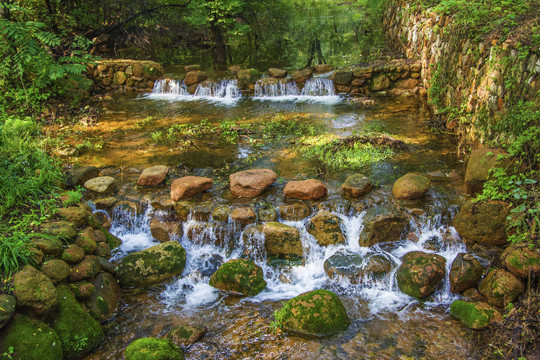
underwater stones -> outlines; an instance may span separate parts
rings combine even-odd
[[[161,185],[164,181],[169,171],[168,167],[163,165],[158,165],[160,166],[156,166],[144,169],[144,170],[139,177],[137,181],[137,185],[142,186],[157,186]]]
[[[287,183],[284,189],[284,196],[286,197],[303,200],[317,200],[323,197],[327,194],[327,187],[322,181],[314,179],[308,179],[310,180],[296,181],[291,181]]]
[[[298,221],[304,219],[310,215],[310,209],[308,205],[302,202],[294,202],[292,203],[284,204],[280,205],[279,210],[280,216],[283,220],[290,221]]]
[[[468,194],[473,194],[481,191],[485,182],[489,179],[489,170],[500,164],[501,162],[498,158],[499,155],[505,155],[507,153],[500,149],[484,148],[477,149],[472,152],[467,165],[465,176],[465,183]]]
[[[177,346],[187,346],[192,344],[200,340],[205,335],[208,330],[206,326],[202,325],[181,325],[174,328],[167,334],[167,338],[174,342]]]
[[[122,287],[138,287],[154,285],[182,273],[186,262],[186,253],[183,247],[177,241],[169,241],[149,248],[142,251],[130,254],[123,258],[118,268],[117,277]]]
[[[353,77],[353,73],[352,71],[342,70],[337,70],[332,74],[331,78],[333,81],[335,85],[342,86],[346,86],[350,85],[351,82]]]
[[[76,225],[74,223],[66,221],[58,221],[60,222],[45,223],[40,226],[45,230],[45,232],[55,237],[66,240],[71,240],[77,237],[78,234]]]
[[[74,186],[82,186],[87,181],[91,179],[99,176],[100,171],[97,167],[93,166],[86,166],[84,167],[80,167],[72,169],[70,173],[72,180]]]
[[[499,269],[490,271],[480,284],[478,288],[481,294],[487,298],[489,304],[499,307],[504,307],[516,299],[519,295],[525,291],[525,285],[520,279],[511,273],[503,269]]]
[[[259,195],[276,180],[277,174],[273,171],[269,169],[252,169],[235,173],[230,175],[230,189],[233,194],[240,197],[255,197]]]
[[[85,255],[84,250],[79,246],[75,244],[70,244],[65,248],[60,256],[60,259],[70,264],[74,264],[78,263],[83,260],[83,259]]]
[[[36,319],[33,319],[25,315],[21,315],[16,317],[3,331],[0,337],[0,354],[10,354],[10,347],[14,353],[9,358],[20,360],[63,360],[63,354],[61,341],[56,332],[44,323]]]
[[[13,276],[13,291],[18,307],[29,308],[39,315],[47,314],[57,303],[57,293],[53,283],[46,275],[29,265],[27,265]]]
[[[184,355],[181,349],[169,339],[151,338],[142,338],[134,341],[126,348],[124,355],[126,360],[184,360]]]
[[[262,269],[252,261],[248,259],[233,259],[223,264],[210,278],[209,285],[218,289],[229,292],[242,295],[252,296],[256,295],[264,289],[267,284],[264,279]]]
[[[206,223],[196,223],[191,225],[187,230],[187,236],[189,240],[193,243],[198,244],[211,244],[219,247],[225,245],[224,241],[228,232],[228,228],[219,224],[204,222]]]
[[[509,212],[509,207],[507,203],[500,201],[491,201],[484,203],[477,203],[471,200],[464,204],[454,218],[453,224],[460,236],[469,240],[489,245],[502,245],[507,243],[506,226],[506,218]]]
[[[99,194],[107,194],[113,191],[115,187],[116,181],[113,177],[109,176],[102,176],[94,178],[89,180],[84,183],[84,188]]]
[[[373,186],[372,185],[371,180],[362,174],[354,174],[356,175],[349,176],[344,183],[340,187],[343,192],[346,196],[354,198],[358,198],[370,192]]]
[[[450,313],[457,318],[467,327],[473,329],[481,329],[487,327],[493,322],[498,322],[502,320],[502,317],[499,311],[485,303],[478,302],[478,303],[457,300],[452,303],[450,309]]]
[[[391,81],[389,77],[385,74],[379,74],[375,76],[374,76],[371,82],[371,90],[374,91],[381,91],[385,90],[389,88],[391,84]]]
[[[338,244],[346,242],[342,230],[340,226],[341,222],[340,218],[326,210],[318,212],[313,218],[311,218],[307,226],[307,231],[314,236],[320,246],[325,246]]]
[[[68,359],[79,358],[87,354],[101,343],[105,336],[98,322],[91,317],[81,306],[67,286],[61,285],[57,287],[58,295],[58,307],[51,324],[51,326],[56,332],[61,341],[64,357]]]
[[[244,226],[255,222],[256,220],[256,215],[254,211],[249,207],[242,207],[240,208],[236,208],[232,211],[230,215],[231,219],[232,220],[237,224]]]
[[[96,320],[100,322],[106,321],[108,319],[114,314],[121,298],[121,289],[114,276],[109,273],[102,272],[98,274],[92,282],[92,284],[95,290],[88,298],[86,302],[86,307],[90,315]]]
[[[275,68],[271,68],[268,70],[270,77],[275,78],[285,78],[287,75],[287,70]]]
[[[286,330],[306,335],[317,336],[328,336],[347,329],[350,324],[350,320],[348,316],[345,308],[337,295],[327,290],[315,290],[300,295],[288,301],[275,315],[276,322]]]
[[[43,263],[41,267],[41,271],[54,283],[58,283],[63,281],[67,279],[70,275],[70,269],[69,265],[65,262],[61,260],[57,259],[52,259]]]
[[[472,255],[465,253],[459,253],[452,263],[451,269],[449,274],[450,286],[451,291],[455,293],[460,293],[472,287],[475,287],[478,282],[481,278],[484,270],[479,261]]]
[[[150,227],[151,235],[157,240],[161,242],[167,242],[171,240],[171,236],[176,237],[182,237],[183,231],[181,223],[173,222],[167,222],[156,219],[153,219],[150,223]]]
[[[359,245],[367,247],[372,246],[378,243],[398,241],[408,222],[407,216],[401,211],[389,205],[383,206],[376,205],[368,209],[363,220],[363,225],[364,227],[359,237]]]
[[[303,257],[303,250],[299,230],[293,227],[277,222],[269,222],[263,225],[263,232],[265,239],[265,248],[268,256],[279,259],[296,260]]]
[[[91,279],[99,273],[101,269],[101,267],[98,257],[91,255],[87,255],[81,262],[77,264],[72,267],[69,279],[70,282],[74,282]]]
[[[401,200],[412,200],[417,199],[425,195],[429,189],[430,185],[430,180],[422,175],[415,173],[409,173],[396,180],[393,186],[392,191],[395,198]]]
[[[204,177],[191,176],[187,176],[174,180],[171,185],[171,196],[173,203],[180,200],[187,199],[196,194],[202,192],[211,188],[213,184],[212,179]]]
[[[346,278],[353,283],[361,283],[364,278],[373,278],[378,279],[387,276],[394,266],[394,262],[383,255],[370,253],[372,254],[361,255],[350,251],[339,251],[328,258],[324,264],[324,269],[329,278],[341,277]]]
[[[187,73],[185,77],[184,82],[186,86],[190,86],[201,82],[207,80],[208,76],[205,71],[196,70],[195,71],[191,71]]]
[[[302,84],[306,82],[311,78],[312,78],[313,74],[312,70],[310,68],[307,68],[303,69],[294,71],[291,75],[292,79],[297,83],[301,83]]]
[[[334,68],[332,65],[328,64],[317,64],[314,69],[314,72],[319,74],[322,73],[327,73],[333,70]]]
[[[502,264],[513,274],[522,278],[526,278],[540,274],[540,252],[537,248],[532,248],[527,244],[517,244],[507,247],[501,256]]]
[[[424,298],[431,294],[445,275],[445,269],[446,259],[440,255],[427,253],[419,251],[413,251],[404,255],[402,264],[398,269],[396,275],[398,285],[401,291],[408,295],[419,299]]]
[[[14,316],[16,307],[16,300],[13,296],[6,294],[0,294],[0,329],[2,329],[11,319]]]
[[[85,226],[88,221],[88,217],[86,212],[84,208],[80,207],[70,207],[66,208],[62,208],[58,209],[58,214],[68,221],[73,223],[78,226]]]

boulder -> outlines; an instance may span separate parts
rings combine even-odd
[[[280,205],[279,210],[280,215],[281,219],[288,221],[299,221],[306,218],[310,215],[310,207],[306,204],[302,202],[294,202],[292,203],[284,204]]]
[[[86,225],[88,221],[88,217],[86,211],[83,207],[77,207],[72,207],[62,208],[58,209],[59,215],[66,219],[66,220],[75,224],[76,226],[81,227]]]
[[[94,254],[99,257],[107,258],[107,259],[111,257],[111,250],[108,244],[104,242],[99,242],[101,243],[98,243],[95,251]]]
[[[322,210],[313,217],[310,220],[307,226],[307,231],[313,236],[321,246],[340,244],[346,242],[340,225],[342,221],[340,218],[328,211]]]
[[[327,73],[333,70],[334,68],[332,65],[328,64],[318,64],[315,66],[315,70],[314,72],[319,74],[322,73]]]
[[[181,349],[169,339],[153,338],[142,338],[134,341],[126,348],[124,355],[126,360],[184,360],[184,355]]]
[[[467,165],[465,176],[465,183],[467,191],[470,194],[481,192],[484,184],[489,178],[489,172],[492,168],[503,165],[503,161],[498,159],[499,155],[503,156],[507,154],[506,152],[500,149],[486,148],[480,148],[482,149],[477,149],[472,152]]]
[[[275,321],[277,325],[289,331],[306,335],[315,336],[328,336],[347,329],[350,324],[350,320],[348,316],[345,308],[337,295],[329,291],[320,289],[304,293],[288,301],[279,311],[275,313]]]
[[[94,253],[97,247],[95,236],[95,230],[91,227],[87,227],[80,233],[75,242],[76,245],[83,249],[84,253],[88,255]]]
[[[13,276],[13,292],[17,302],[17,306],[23,308],[29,308],[39,315],[43,315],[49,313],[52,308],[57,304],[58,299],[56,290],[53,283],[46,275],[29,265],[24,267]]]
[[[182,347],[188,346],[200,340],[205,335],[208,330],[206,326],[202,325],[181,325],[174,328],[167,334],[167,338],[174,342],[177,345]]]
[[[329,278],[333,279],[339,277],[348,279],[351,283],[356,284],[361,283],[365,280],[386,278],[395,265],[393,261],[381,254],[370,253],[363,255],[349,251],[339,251],[328,258],[324,263],[324,269]]]
[[[460,293],[468,289],[477,285],[481,278],[483,273],[483,267],[475,257],[466,253],[461,253],[457,255],[452,264],[449,276],[450,282],[450,290],[455,293]]]
[[[331,78],[333,81],[335,85],[342,86],[347,86],[351,84],[353,76],[353,72],[352,71],[342,70],[337,70],[332,74]]]
[[[399,288],[404,293],[410,296],[420,299],[424,298],[431,294],[444,277],[445,271],[446,259],[440,255],[427,253],[419,251],[414,251],[406,254],[403,258],[403,262],[396,272],[396,277]]]
[[[297,83],[301,83],[302,84],[306,82],[311,78],[312,78],[313,74],[312,70],[308,68],[300,70],[298,70],[294,71],[291,75],[292,79]]]
[[[86,307],[90,315],[99,322],[103,322],[109,319],[115,312],[120,301],[122,292],[115,277],[109,273],[102,272],[96,276],[92,283],[95,290],[87,299],[86,303]]]
[[[389,205],[383,206],[376,205],[368,209],[363,220],[363,229],[359,237],[359,245],[367,247],[380,243],[398,241],[408,222],[407,216],[401,211]]]
[[[174,180],[171,185],[171,197],[173,202],[184,199],[187,199],[196,194],[204,191],[210,189],[213,185],[212,179],[204,177],[188,176]]]
[[[260,194],[276,180],[277,174],[273,171],[269,169],[252,169],[235,173],[230,176],[230,188],[232,193],[237,196],[244,197],[255,197]]]
[[[125,73],[121,71],[118,71],[114,73],[114,76],[113,80],[116,85],[122,85],[126,83],[127,77]]]
[[[81,262],[84,258],[85,254],[83,249],[77,245],[75,244],[70,244],[65,248],[59,258],[69,264],[75,264]]]
[[[186,260],[186,253],[183,247],[177,241],[170,241],[149,248],[142,251],[130,254],[123,258],[119,265],[117,277],[122,287],[142,287],[157,284],[174,276],[182,274]]]
[[[191,71],[187,73],[185,77],[184,82],[186,86],[190,86],[204,81],[209,78],[205,71],[196,70],[195,71]]]
[[[231,212],[230,216],[234,223],[244,226],[255,222],[256,220],[256,215],[254,211],[249,207],[242,207],[240,208],[236,208]]]
[[[61,254],[63,250],[61,241],[54,238],[48,238],[40,237],[32,239],[32,246],[40,250],[44,254],[52,256],[57,256]]]
[[[78,264],[74,265],[71,269],[71,273],[69,279],[70,282],[74,282],[91,279],[99,273],[101,269],[101,266],[98,258],[92,255],[88,255]]]
[[[70,275],[70,268],[68,264],[64,261],[57,259],[52,259],[43,263],[41,267],[41,271],[55,284],[63,281],[67,279]]]
[[[494,322],[498,322],[502,321],[502,317],[499,311],[485,303],[479,303],[456,300],[451,304],[450,313],[457,318],[467,327],[473,329],[482,329]]]
[[[525,285],[520,279],[511,273],[503,269],[498,269],[490,272],[487,275],[482,281],[479,286],[480,293],[486,297],[489,304],[499,307],[504,307],[514,300],[525,291]]]
[[[58,306],[57,311],[52,319],[51,326],[56,332],[61,341],[64,357],[68,359],[80,358],[88,354],[99,345],[105,336],[98,322],[91,317],[81,306],[67,286],[61,285],[57,287],[58,295]]]
[[[94,178],[89,180],[84,183],[84,187],[88,190],[92,191],[99,194],[106,194],[110,193],[115,190],[116,181],[113,177],[109,176],[102,176]]]
[[[506,221],[509,211],[509,207],[507,203],[500,201],[490,201],[486,203],[478,203],[471,200],[465,203],[453,219],[453,224],[460,236],[469,240],[489,245],[503,245],[507,243],[506,225]]]
[[[285,78],[287,75],[287,70],[274,68],[270,68],[269,71],[268,69],[270,77],[275,78]]]
[[[159,186],[164,182],[169,170],[167,166],[162,165],[156,166],[144,169],[144,170],[139,177],[137,181],[137,185],[142,186]]]
[[[415,173],[409,173],[396,180],[393,186],[392,191],[395,198],[401,200],[412,200],[417,199],[425,195],[429,189],[430,185],[430,180],[422,175]]]
[[[365,176],[366,175],[360,174],[354,174],[356,175],[349,176],[344,183],[340,187],[343,192],[346,196],[354,198],[358,198],[370,192],[373,187],[370,179]]]
[[[55,237],[68,241],[75,239],[77,237],[78,233],[76,225],[71,222],[65,221],[58,221],[60,222],[45,223],[41,225],[45,232]]]
[[[70,173],[72,180],[73,186],[83,186],[85,182],[91,179],[99,176],[100,171],[97,167],[93,166],[85,166],[83,167],[79,167],[72,169]]]
[[[221,290],[241,295],[254,296],[266,288],[267,283],[264,278],[262,269],[252,261],[248,259],[233,259],[222,265],[210,278],[209,285]]]
[[[292,260],[297,260],[303,258],[303,248],[301,243],[299,230],[293,227],[277,222],[269,222],[263,225],[263,232],[265,239],[265,248],[269,258]]]
[[[70,285],[70,289],[74,295],[78,300],[85,300],[89,298],[94,292],[95,294],[95,287],[91,282],[85,281],[80,281],[82,282],[72,283]]]
[[[314,179],[308,179],[310,180],[298,181],[292,181],[288,182],[284,189],[284,196],[286,197],[298,199],[303,200],[317,200],[325,196],[328,191],[326,185],[322,181]]]
[[[56,332],[47,325],[39,320],[31,318],[25,315],[21,315],[16,317],[2,333],[0,337],[0,354],[5,354],[5,359],[28,360],[63,360],[62,343]],[[12,349],[13,355],[6,355],[11,353]]]
[[[6,326],[14,315],[16,310],[16,300],[13,296],[6,294],[0,294],[0,330]]]
[[[174,238],[178,238],[182,236],[183,232],[182,224],[177,222],[173,222],[163,221],[157,219],[153,219],[150,223],[150,230],[153,237],[157,240],[161,242],[167,242],[171,240],[171,236]]]
[[[387,75],[383,74],[379,74],[379,75],[374,76],[371,82],[371,90],[374,91],[381,91],[385,90],[389,88],[391,84],[391,80],[390,79]]]
[[[501,257],[502,264],[513,274],[522,278],[527,278],[530,276],[538,276],[540,273],[540,250],[533,248],[527,244],[516,244],[506,248]]]

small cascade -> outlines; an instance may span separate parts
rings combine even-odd
[[[305,83],[304,88],[300,91],[296,82],[290,80],[262,79],[258,80],[255,86],[254,99],[258,100],[281,101],[310,102],[316,102],[332,104],[336,103],[340,101],[340,97],[335,94],[335,88],[332,80],[318,77],[310,79]]]
[[[168,79],[162,79],[155,82],[154,87],[151,94],[162,95],[180,95],[185,96],[189,95],[186,87],[184,83],[180,81],[167,78]]]
[[[274,79],[260,79],[255,83],[254,96],[255,98],[278,97],[296,96],[301,95],[297,85],[294,81],[281,81]]]
[[[302,91],[302,96],[335,96],[335,89],[333,81],[329,79],[325,78],[310,78],[306,83]]]
[[[189,93],[185,84],[179,80],[163,79],[155,82],[152,93],[146,95],[145,97],[153,99],[160,99],[176,101],[192,101],[203,100],[226,104],[233,104],[241,98],[242,94],[238,84],[237,80],[222,80],[218,82],[206,81],[198,85],[193,95]]]
[[[206,82],[199,84],[195,92],[194,97],[214,100],[235,101],[241,98],[242,94],[240,89],[238,86],[238,80],[222,80],[218,82]]]

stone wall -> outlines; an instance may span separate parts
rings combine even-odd
[[[93,93],[103,93],[117,91],[148,91],[152,89],[156,80],[165,73],[162,66],[156,62],[152,61],[120,60],[105,60],[98,61],[96,65],[89,68],[88,75],[90,79],[94,82],[92,89]]]
[[[524,52],[516,40],[509,39],[505,40],[492,36],[481,41],[473,41],[462,35],[450,16],[441,15],[420,6],[418,1],[390,0],[384,18],[384,25],[389,41],[395,48],[403,51],[408,58],[419,60],[421,65],[421,77],[423,84],[428,90],[428,97],[435,111],[446,123],[447,129],[461,135],[462,143],[483,142],[490,131],[490,126],[513,99],[518,98],[528,100],[535,96],[540,88],[540,70],[539,49],[534,49],[528,53]],[[452,108],[458,110],[459,116],[450,116],[448,111]]]

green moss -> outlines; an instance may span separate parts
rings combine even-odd
[[[487,308],[478,304],[473,303],[459,300],[457,300],[452,303],[450,310],[450,314],[461,320],[462,323],[466,326],[473,329],[479,329],[488,326],[493,318],[495,314],[495,310]]]
[[[267,284],[264,279],[262,269],[250,260],[246,259],[235,259],[229,261],[221,266],[212,276],[209,282],[210,285],[219,289],[250,296],[254,296],[263,290]]]
[[[44,323],[24,315],[14,319],[9,326],[0,333],[0,353],[9,352],[9,348],[13,347],[13,354],[11,355],[13,359],[28,360],[60,360],[63,358],[62,345],[61,341],[56,332]]]
[[[134,341],[128,346],[125,352],[125,360],[184,360],[184,356],[182,350],[169,339],[147,338],[143,338]]]

